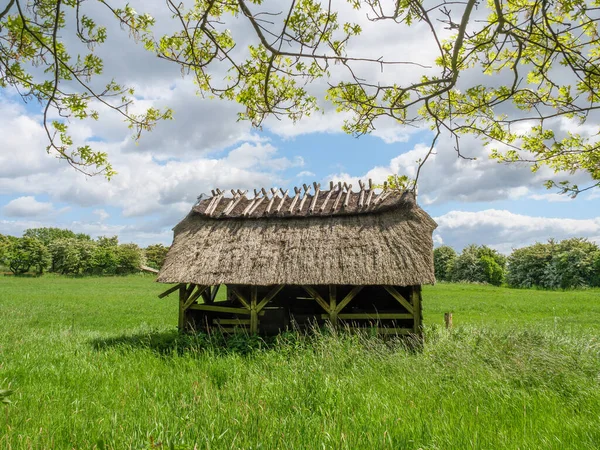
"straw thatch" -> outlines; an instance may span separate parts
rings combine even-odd
[[[316,199],[305,190],[304,196],[284,197],[282,207],[277,211],[281,198],[268,197],[264,189],[252,199],[246,199],[243,193],[234,191],[234,197],[224,198],[219,190],[210,198],[200,201],[174,229],[174,241],[158,277],[160,283],[191,283],[202,285],[235,284],[258,285],[288,284],[297,285],[391,285],[404,286],[434,283],[432,233],[437,224],[416,203],[413,193],[401,193],[387,190],[373,195],[361,185],[361,193],[352,193],[350,185],[333,190],[324,209],[320,209],[330,191],[321,192],[315,184]],[[332,205],[339,196],[338,205]]]

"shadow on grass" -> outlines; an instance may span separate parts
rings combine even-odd
[[[335,344],[340,345],[353,343],[361,346],[366,349],[380,348],[384,347],[388,349],[400,348],[412,353],[421,351],[423,342],[420,337],[409,336],[383,337],[367,333],[349,333],[342,330],[335,330],[323,328],[304,331],[289,331],[273,336],[265,336],[251,335],[246,332],[227,334],[217,332],[209,334],[201,332],[193,333],[181,333],[177,330],[155,331],[111,337],[94,339],[89,342],[95,350],[100,351],[112,349],[119,349],[124,351],[149,350],[159,355],[164,356],[188,355],[195,356],[208,353],[212,356],[224,356],[233,354],[248,355],[267,350],[287,348],[288,350],[315,349],[321,346]]]
[[[266,337],[254,336],[243,333],[237,333],[230,335],[219,333],[208,334],[204,333],[181,333],[175,329],[168,331],[158,331],[94,339],[89,342],[95,350],[101,351],[113,348],[126,350],[146,349],[163,356],[189,354],[197,354],[205,352],[209,352],[214,355],[223,355],[235,353],[244,355],[271,348],[279,342],[281,337]]]

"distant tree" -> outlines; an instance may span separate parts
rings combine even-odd
[[[48,267],[50,261],[48,249],[44,246],[42,242],[35,238],[28,237],[24,237],[18,239],[12,244],[7,257],[8,266],[14,274],[22,274],[28,272],[32,267],[36,274],[42,274],[44,270]]]
[[[52,258],[52,265],[55,271],[62,274],[75,275],[82,275],[92,272],[94,252],[97,246],[96,242],[73,238],[55,240],[49,248]]]
[[[552,250],[553,242],[544,244],[540,243],[514,250],[508,258],[507,283],[512,287],[528,288],[536,286],[542,286],[546,269],[552,259]]]
[[[169,248],[161,244],[155,244],[149,246],[144,250],[147,264],[153,268],[160,269],[162,266],[166,257]]]
[[[142,250],[135,244],[131,243],[129,244],[122,244],[118,246],[117,255],[118,261],[117,274],[126,274],[138,272],[143,264],[146,262]]]
[[[598,274],[596,267],[600,252],[600,248],[595,244],[583,238],[571,238],[573,239],[564,240],[551,247],[552,257],[549,263],[546,267],[542,280],[542,286],[555,289],[560,288],[564,289],[594,286],[598,286]]]
[[[456,258],[450,274],[450,279],[455,282],[473,282],[488,283],[496,285],[500,285],[504,278],[504,274],[506,259],[502,254],[486,246],[469,245],[463,249],[460,255]]]
[[[99,246],[104,247],[114,247],[118,246],[119,242],[118,240],[118,236],[106,237],[108,236],[99,236],[96,241]]]
[[[0,234],[0,265],[8,266],[8,258],[11,250],[14,244],[18,239],[18,238],[11,236],[4,235]]]
[[[445,245],[435,248],[433,253],[434,259],[434,264],[435,276],[438,281],[449,281],[453,266],[456,259],[456,251],[450,246]]]
[[[91,239],[89,235],[81,233],[76,234],[72,230],[49,227],[45,228],[32,228],[25,230],[23,236],[35,238],[41,241],[45,246],[49,246],[54,241],[60,239],[74,238],[79,239],[89,240]]]

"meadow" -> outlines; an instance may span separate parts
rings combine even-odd
[[[500,288],[478,285],[442,284],[424,288],[425,337],[422,346],[407,345],[406,341],[323,331],[307,337],[287,333],[274,342],[240,336],[225,341],[218,336],[181,336],[176,332],[177,298],[156,298],[166,287],[153,282],[153,276],[82,278],[47,276],[39,278],[0,277],[0,388],[13,388],[12,404],[0,407],[0,449],[148,449],[153,448],[254,449],[361,448],[386,449],[598,449],[600,440],[600,290],[554,292]],[[443,329],[443,312],[454,312],[454,330]]]

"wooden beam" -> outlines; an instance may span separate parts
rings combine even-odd
[[[336,285],[329,285],[329,306],[330,310],[329,317],[324,317],[329,319],[331,323],[334,327],[337,327],[337,323],[338,315],[336,309],[337,298],[336,295]]]
[[[250,332],[254,334],[258,333],[258,315],[257,306],[258,286],[251,286],[251,292],[250,311],[251,315],[250,316]]]
[[[413,306],[414,312],[414,334],[421,334],[421,290],[420,286],[411,286],[411,298]]]
[[[251,320],[247,319],[230,319],[217,318],[213,319],[213,324],[224,325],[249,325]]]
[[[250,315],[250,310],[244,308],[228,307],[216,305],[198,304],[192,304],[188,309],[195,310],[214,312],[219,312],[235,314],[239,314]]]
[[[351,197],[352,191],[351,192],[352,186],[352,184],[349,184],[347,188],[347,193],[343,204],[343,208],[347,208],[349,206],[349,202]]]
[[[395,298],[410,314],[414,314],[413,308],[407,300],[392,286],[384,286],[387,292]]]
[[[243,306],[249,310],[251,309],[250,305],[247,299],[239,292],[238,292],[236,288],[232,287],[230,287],[231,291],[234,295],[240,302]]]
[[[343,313],[337,315],[337,318],[341,320],[361,319],[365,320],[375,320],[379,319],[384,320],[392,320],[413,319],[413,314],[397,313]],[[327,319],[329,316],[325,314],[320,315],[323,319]]]
[[[178,328],[181,332],[182,331],[184,330],[185,322],[185,311],[186,311],[183,306],[184,306],[186,298],[185,293],[186,295],[186,288],[185,284],[181,284],[179,288],[179,309],[178,324]]]
[[[278,285],[269,292],[261,301],[256,307],[257,311],[258,312],[259,312],[282,290],[285,285]]]
[[[301,193],[301,190],[296,187],[294,187],[295,193],[295,195],[293,199],[289,208],[289,213],[293,213],[294,206],[295,206],[298,200]]]
[[[335,211],[337,208],[343,194],[343,189],[340,184],[339,187],[339,193],[333,204],[332,211]]]
[[[311,186],[307,186],[305,183],[303,186],[305,191],[303,196],[300,202],[300,204],[298,208],[298,212],[301,212],[306,201],[307,196],[309,191],[311,190]]]
[[[163,298],[169,295],[179,289],[180,289],[181,286],[185,286],[185,284],[181,283],[174,285],[162,293],[158,295],[158,298]]]
[[[187,288],[185,295],[185,299],[187,300],[196,287],[197,285],[191,282]]]
[[[210,303],[213,303],[215,300],[220,287],[220,285],[216,285],[211,288],[211,292],[210,299],[211,299]]]
[[[355,286],[346,296],[339,304],[336,309],[337,314],[363,289],[363,286]]]
[[[281,188],[282,196],[281,201],[276,209],[276,213],[279,213],[281,209],[284,204],[288,194],[289,190],[283,191]]]
[[[333,191],[333,187],[330,186],[330,189],[327,194],[324,201],[321,206],[319,210],[322,212],[325,210],[326,206],[332,195]]]
[[[200,296],[200,295],[204,293],[208,287],[209,286],[198,286],[198,290],[192,295],[187,298],[184,305],[184,310],[187,310],[191,304],[192,305]]]
[[[318,292],[310,286],[306,285],[302,285],[302,286],[307,293],[318,302],[320,306],[328,313],[330,313],[329,305],[327,305],[327,304]]]

